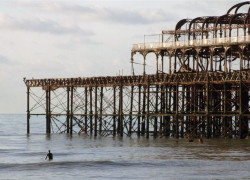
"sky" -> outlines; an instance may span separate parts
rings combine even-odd
[[[138,0],[27,0],[0,0],[0,113],[8,114],[26,114],[26,87],[23,81],[24,76],[28,79],[35,78],[60,78],[83,77],[127,75],[131,75],[131,66],[130,62],[132,45],[144,41],[144,35],[156,34],[160,34],[162,30],[173,30],[178,21],[185,18],[194,18],[200,16],[217,16],[225,14],[230,7],[238,3],[244,1],[238,0]],[[135,73],[140,74],[142,68],[140,64],[135,67]],[[150,72],[151,64],[156,62],[148,62],[148,68]]]

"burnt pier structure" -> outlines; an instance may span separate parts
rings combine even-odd
[[[186,19],[180,20],[173,31],[163,30],[161,34],[157,35],[159,41],[134,44],[131,53],[132,76],[118,76],[78,78],[34,79],[24,79],[27,89],[27,133],[30,133],[30,122],[33,116],[43,115],[46,120],[46,133],[82,133],[95,136],[122,135],[130,136],[135,135],[139,136],[170,137],[182,138],[187,136],[213,138],[217,137],[242,138],[249,136],[250,114],[250,0],[234,5],[225,15],[219,16],[199,17],[192,19]],[[135,75],[134,67],[138,56],[142,56],[142,75]],[[155,61],[155,74],[147,74],[146,66],[147,61]],[[148,54],[154,54],[154,58],[147,59]]]

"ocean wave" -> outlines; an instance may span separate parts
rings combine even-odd
[[[130,166],[128,167],[135,166],[152,166],[156,165],[156,164],[149,162],[142,162],[138,163],[138,161],[136,162],[122,161],[75,161],[53,161],[55,160],[49,161],[45,161],[43,160],[42,162],[38,162],[32,163],[29,162],[25,163],[0,163],[0,171],[3,170],[5,171],[6,169],[11,171],[12,170],[31,170],[40,169],[38,170],[44,169],[65,168],[69,169],[79,167],[83,168],[86,167],[88,168],[93,167],[113,167],[111,168],[117,167],[121,167]]]

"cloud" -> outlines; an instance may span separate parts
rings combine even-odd
[[[123,24],[150,24],[173,21],[177,21],[184,18],[190,17],[194,18],[200,16],[217,16],[225,14],[232,5],[236,4],[236,0],[212,0],[206,1],[188,0],[188,3],[183,0],[175,1],[162,1],[156,0],[154,4],[162,4],[161,6],[153,7],[149,7],[153,4],[146,1],[141,5],[142,1],[136,1],[132,3],[129,0],[127,4],[132,4],[135,6],[126,6],[126,3],[123,1],[112,2],[108,1],[95,1],[91,2],[87,1],[54,1],[56,0],[48,1],[39,1],[27,0],[25,1],[14,1],[13,5],[22,9],[26,10],[28,9],[35,12],[39,12],[39,14],[49,14],[52,16],[61,16],[65,19],[73,17],[75,21],[82,21],[90,23],[101,22],[107,22]],[[49,24],[49,30],[56,32],[60,32],[57,27],[57,24],[53,22],[53,25]],[[71,32],[71,29],[65,28],[65,32]],[[114,4],[115,8],[111,6],[107,6],[106,4],[110,4]],[[212,8],[211,5],[218,7],[216,8]],[[139,4],[140,8],[137,8]],[[243,1],[245,0],[238,0]]]
[[[91,22],[91,23],[96,22],[109,22],[123,24],[151,24],[161,22],[169,21],[173,19],[173,17],[178,17],[178,14],[170,10],[166,11],[163,9],[154,9],[144,8],[140,9],[131,7],[129,9],[122,7],[118,7],[114,8],[102,6],[94,4],[88,4],[84,3],[78,4],[72,2],[68,3],[62,2],[52,2],[48,3],[47,0],[45,4],[40,1],[28,1],[26,2],[17,3],[19,7],[26,9],[28,8],[34,11],[38,11],[42,13],[50,13],[54,16],[56,14],[62,16],[72,16],[80,21]],[[64,17],[67,18],[69,17]]]
[[[39,19],[32,19],[30,20],[22,20],[12,21],[12,24],[10,24],[10,27],[18,29],[31,31],[42,32],[46,32],[54,34],[63,34],[80,33],[86,35],[93,35],[94,33],[90,31],[82,29],[82,28],[76,25],[68,23],[62,23],[56,22],[52,20],[44,19],[43,20]]]
[[[0,56],[0,64],[10,64],[11,62],[8,57],[1,55]]]
[[[73,21],[84,24],[91,23],[105,23],[105,22],[118,24],[131,25],[141,24],[145,25],[159,23],[177,22],[180,20],[188,17],[193,18],[200,16],[219,16],[225,14],[230,7],[235,4],[235,0],[217,0],[203,1],[191,0],[187,3],[183,3],[183,1],[155,1],[163,6],[158,6],[153,8],[149,7],[146,1],[144,7],[140,8],[136,7],[137,6],[127,8],[122,6],[125,4],[119,1],[115,4],[116,8],[103,5],[106,3],[99,3],[80,1],[71,2],[63,1],[32,1],[28,0],[14,3],[20,8],[36,12],[40,14],[45,14],[50,20],[33,23],[33,29],[37,30],[41,29],[40,26],[44,26],[45,31],[57,33],[70,33],[76,31],[83,31],[81,27],[73,26],[72,27],[59,24],[59,23],[49,18],[52,17],[59,17],[65,21],[74,19]],[[220,8],[207,8],[213,5],[215,5]],[[116,5],[120,4],[120,6]]]
[[[146,10],[141,10],[137,11],[133,10],[123,10],[105,9],[105,13],[106,15],[105,20],[110,21],[116,23],[135,24],[151,24],[155,23],[164,22],[172,20],[173,19],[169,18],[175,16],[171,13],[165,13],[162,9]]]
[[[205,16],[221,16],[227,13],[228,9],[232,7],[232,6],[236,4],[245,1],[243,0],[209,0],[205,1],[189,0],[189,2],[187,3],[180,3],[184,1],[182,1],[178,3],[176,3],[176,9],[178,9],[177,11],[181,12],[182,16],[186,16],[194,18],[196,17]]]
[[[0,28],[2,29],[21,30],[39,32],[39,33],[43,32],[55,34],[66,34],[79,33],[85,36],[90,36],[94,35],[94,32],[89,30],[85,29],[79,25],[73,22],[61,21],[57,21],[54,19],[43,18],[31,17],[24,17],[26,18],[6,15],[2,13],[0,15]]]

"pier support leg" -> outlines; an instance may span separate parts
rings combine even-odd
[[[102,119],[103,107],[103,87],[101,87],[100,98],[100,110],[99,125],[99,134],[103,133],[102,132],[102,125],[103,117]]]
[[[88,93],[88,89],[89,88],[85,87],[85,133],[87,133],[88,127],[88,114],[87,116],[88,110],[88,105],[87,107],[88,103],[88,95],[87,91]]]
[[[50,97],[50,86],[48,86],[46,92],[46,133],[49,134],[51,133],[51,118],[50,103],[51,103],[50,100],[51,100]]]
[[[113,87],[113,136],[116,136],[116,87]]]
[[[182,90],[181,95],[182,93],[181,101],[182,99],[182,105],[181,109],[182,113],[185,112],[186,112],[185,105],[186,105],[185,100],[185,88],[186,90],[185,86],[182,86]],[[183,138],[184,136],[184,122],[185,116],[181,116],[180,121],[181,119],[180,126],[181,128],[180,131],[181,129],[180,133],[180,137]]]
[[[239,135],[242,140],[248,136],[249,125],[248,124],[248,117],[243,115],[246,113],[249,113],[248,106],[248,101],[249,97],[248,92],[248,88],[242,83],[240,83],[240,106],[239,123]]]
[[[156,138],[158,133],[157,128],[158,130],[158,123],[157,125],[158,121],[158,116],[155,116],[154,119],[154,137]],[[155,114],[158,114],[158,95],[159,87],[157,84],[156,89],[156,93],[155,108]]]
[[[147,115],[146,122],[147,120],[146,124],[147,122],[146,131],[146,138],[149,138],[149,121],[150,111],[149,113],[150,107],[150,86],[148,82],[147,89]]]
[[[206,102],[207,100],[206,112],[207,130],[206,137],[207,139],[211,138],[211,127],[210,112],[211,103],[210,94],[210,90],[209,92],[210,85],[208,80],[207,79],[206,90]]]
[[[119,132],[121,137],[123,137],[123,87],[121,84],[120,88],[119,97]]]
[[[231,93],[232,87],[232,86],[228,84],[224,84],[224,115],[227,115],[229,110],[229,112],[232,111],[231,108],[231,104],[230,100],[229,102],[227,101],[232,99]],[[232,117],[230,116],[224,116],[223,121],[223,136],[225,137],[232,138]]]
[[[70,119],[70,92],[69,94],[70,90],[70,87],[67,87],[67,113],[66,111],[67,115],[66,119],[67,117],[66,121],[67,125],[66,130],[67,128],[67,133],[71,132],[70,131],[69,123]]]
[[[73,104],[74,100],[73,95],[74,95],[73,90],[74,92],[74,88],[72,85],[71,90],[71,96],[70,101],[71,99],[70,108],[70,134],[74,133],[73,132]]]
[[[140,132],[141,120],[141,87],[139,84],[138,89],[138,118],[137,116],[138,124],[137,131],[137,135],[140,136],[141,130]]]
[[[90,118],[89,116],[90,120],[90,133],[92,136],[93,132],[93,111],[92,107],[93,109],[92,102],[93,102],[92,95],[92,87],[89,87],[89,91],[90,95],[89,94],[90,98],[90,103],[89,101],[90,105],[90,110],[89,114],[90,112]]]
[[[94,129],[94,136],[97,136],[97,121],[98,117],[97,106],[97,85],[95,88],[95,112],[94,116],[95,120]]]
[[[169,114],[171,110],[171,105],[172,101],[171,92],[172,90],[171,86],[167,87],[168,86],[165,87],[166,101],[165,112]],[[167,138],[168,137],[170,136],[170,132],[171,128],[170,129],[171,123],[171,116],[169,115],[165,116],[164,117],[164,123],[165,125],[164,130],[164,134]]]
[[[141,134],[144,135],[145,135],[145,124],[146,118],[145,120],[146,108],[146,88],[144,85],[143,90],[143,98],[142,113],[142,117],[141,130]]]
[[[163,114],[165,114],[165,92],[164,94],[165,90],[164,86],[161,86],[161,101],[160,106],[161,104],[160,111],[161,115],[160,120],[159,135],[162,136],[163,134],[163,128],[165,127],[163,123],[165,115],[164,117]]]
[[[131,86],[131,93],[130,104],[130,108],[129,123],[129,130],[128,135],[131,136],[132,127],[133,113],[133,105],[134,91],[134,86]]]
[[[175,106],[175,130],[174,128],[175,133],[174,133],[176,138],[179,138],[179,119],[178,121],[179,115],[178,109],[179,103],[179,95],[178,97],[179,93],[179,87],[177,82],[175,89],[175,104],[174,102]]]
[[[192,93],[191,88],[192,87],[188,86],[185,88],[187,89],[186,96],[186,105],[187,103],[186,108],[187,113],[191,114],[192,113],[191,109],[192,103],[192,99],[191,101]],[[186,136],[189,131],[190,116],[186,116],[185,126],[186,124],[185,129],[184,136]]]
[[[31,133],[30,132],[30,99],[29,101],[30,95],[30,87],[27,86],[27,134]]]

